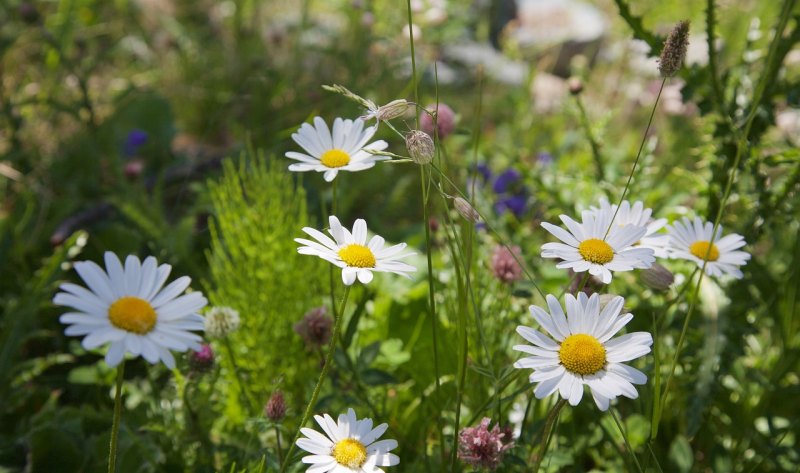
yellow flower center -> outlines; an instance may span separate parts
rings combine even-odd
[[[350,155],[346,152],[342,150],[338,149],[332,149],[323,153],[320,159],[321,163],[326,166],[330,168],[338,168],[347,165],[350,161]]]
[[[120,298],[111,305],[108,310],[108,315],[110,322],[116,327],[131,332],[143,335],[149,332],[154,328],[157,318],[157,314],[149,302],[137,297],[131,297],[129,296]]]
[[[614,254],[612,247],[603,240],[593,238],[585,240],[578,245],[578,250],[583,259],[592,263],[599,264],[604,264],[612,261]]]
[[[690,245],[689,250],[691,254],[702,260],[705,260],[707,255],[707,260],[712,262],[718,260],[719,256],[719,251],[716,245],[707,241],[697,241]]]
[[[574,373],[582,375],[591,375],[602,369],[605,365],[606,361],[606,351],[603,345],[593,336],[586,334],[576,334],[568,337],[562,342],[559,351],[559,358],[562,365],[568,370]]]
[[[376,258],[370,249],[365,246],[357,244],[351,244],[339,250],[338,253],[342,260],[350,267],[366,268],[373,268],[376,263]]]
[[[365,463],[367,456],[367,451],[365,446],[359,441],[355,439],[349,438],[339,441],[334,445],[332,453],[333,458],[341,465],[354,469],[360,468]]]

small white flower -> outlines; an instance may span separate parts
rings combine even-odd
[[[716,277],[728,274],[740,280],[744,276],[738,266],[744,266],[751,256],[746,252],[737,250],[746,244],[742,235],[732,234],[722,237],[723,232],[722,225],[718,227],[715,237],[712,242],[713,222],[704,222],[699,218],[691,220],[685,216],[681,221],[677,221],[668,227],[669,239],[669,253],[672,258],[686,259],[695,262],[701,269],[706,255],[708,260],[705,270],[707,275]]]
[[[298,248],[298,253],[308,255],[315,255],[332,263],[342,269],[342,280],[347,285],[352,285],[356,279],[365,284],[369,283],[373,278],[372,272],[389,272],[409,277],[408,273],[416,271],[416,268],[398,260],[414,253],[400,254],[406,247],[405,242],[384,249],[385,240],[376,234],[367,242],[367,224],[362,218],[355,221],[352,232],[342,226],[338,219],[334,216],[329,216],[330,227],[329,232],[333,239],[315,229],[308,227],[303,228],[304,232],[313,237],[316,241],[299,238],[294,240],[304,245]]]
[[[232,308],[224,306],[213,307],[207,311],[204,322],[206,335],[210,338],[220,338],[237,330],[240,324],[240,317],[239,312]]]
[[[325,433],[324,435],[310,428],[302,428],[301,433],[307,437],[298,439],[297,446],[313,455],[302,457],[302,462],[311,465],[306,472],[311,473],[384,473],[380,467],[399,465],[399,456],[389,452],[397,447],[397,441],[392,439],[378,440],[388,428],[388,424],[384,423],[374,428],[372,419],[368,418],[358,420],[354,411],[351,407],[347,413],[339,416],[337,422],[328,414],[314,416],[316,421]]]
[[[636,268],[643,269],[650,267],[655,260],[654,250],[632,246],[643,237],[648,230],[642,226],[629,224],[624,226],[611,225],[612,214],[607,208],[594,211],[584,211],[582,215],[583,222],[579,223],[565,215],[559,216],[570,232],[546,222],[541,223],[544,228],[564,243],[547,243],[542,246],[542,258],[558,258],[565,260],[557,264],[557,268],[570,268],[577,273],[586,271],[595,276],[599,276],[604,284],[608,284],[612,279],[611,271],[629,271]]]
[[[644,236],[631,246],[637,247],[653,249],[656,257],[661,258],[665,258],[669,256],[666,248],[668,240],[668,236],[665,232],[661,234],[657,233],[667,224],[667,219],[652,219],[652,209],[644,207],[643,202],[637,201],[632,204],[628,201],[624,199],[617,212],[618,204],[610,204],[607,199],[603,198],[600,203],[600,208],[594,208],[590,209],[595,212],[606,212],[613,216],[615,212],[614,224],[623,227],[628,224],[646,227],[646,232]]]
[[[610,401],[621,395],[635,400],[639,396],[633,384],[645,384],[648,378],[642,372],[623,363],[648,354],[653,341],[651,334],[644,332],[635,332],[610,339],[632,319],[633,315],[628,313],[620,315],[625,300],[617,295],[601,309],[600,297],[597,293],[588,298],[583,292],[576,297],[566,294],[566,316],[557,298],[548,294],[546,298],[549,313],[538,306],[530,305],[530,313],[546,334],[526,326],[519,326],[516,332],[533,345],[515,345],[513,349],[531,355],[517,361],[514,366],[521,369],[530,368],[534,370],[529,379],[531,383],[538,383],[534,390],[536,398],[541,399],[557,391],[575,407],[583,397],[584,385],[589,386],[593,398],[599,409],[604,411],[608,409]]]
[[[313,126],[305,122],[292,137],[307,153],[287,152],[285,157],[301,162],[289,165],[289,171],[303,172],[310,171],[324,172],[324,180],[331,183],[339,171],[360,171],[373,167],[377,161],[385,160],[390,158],[384,156],[372,155],[362,149],[366,147],[372,150],[382,151],[388,147],[388,143],[382,140],[367,144],[377,131],[377,125],[364,128],[364,121],[338,118],[334,120],[332,133],[324,119],[315,116]]]
[[[89,289],[70,283],[61,284],[60,291],[53,299],[54,304],[74,308],[76,312],[70,312],[62,315],[59,321],[70,326],[64,331],[67,336],[85,336],[81,343],[85,349],[93,349],[110,342],[110,346],[105,358],[107,364],[113,368],[121,362],[126,352],[136,356],[140,355],[152,364],[162,361],[169,368],[175,368],[175,360],[170,350],[182,352],[188,349],[200,350],[201,337],[191,331],[204,329],[203,317],[196,313],[205,306],[207,301],[199,291],[182,295],[192,281],[188,276],[180,277],[162,289],[172,267],[167,264],[158,265],[154,257],[147,257],[143,263],[135,255],[128,255],[124,267],[116,255],[108,251],[104,255],[106,270],[91,261],[75,263],[74,267]]]

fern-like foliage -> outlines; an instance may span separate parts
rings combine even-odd
[[[258,417],[278,378],[286,380],[281,387],[287,394],[287,401],[296,415],[307,400],[303,389],[317,377],[303,375],[320,367],[318,358],[309,355],[302,341],[293,331],[292,325],[310,308],[321,305],[323,301],[308,295],[322,293],[329,274],[322,260],[298,254],[294,238],[302,235],[301,229],[308,224],[305,190],[295,184],[291,175],[284,167],[267,159],[261,153],[245,152],[238,161],[227,160],[221,181],[208,185],[215,215],[210,225],[212,241],[208,255],[210,270],[210,299],[213,304],[233,307],[241,313],[242,327],[228,338],[235,355],[239,373],[235,373],[231,363],[222,363],[229,403],[225,416],[234,421],[240,413],[247,417]],[[237,385],[242,382],[246,384],[247,397]],[[224,343],[214,347],[226,355]]]

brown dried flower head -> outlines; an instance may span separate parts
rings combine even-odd
[[[269,399],[264,409],[265,416],[270,420],[274,422],[280,422],[286,416],[286,403],[283,394],[280,390],[276,390]]]
[[[679,71],[683,64],[686,54],[688,45],[689,29],[690,24],[688,20],[684,20],[677,23],[668,36],[666,40],[659,59],[659,71],[662,77],[672,77]]]

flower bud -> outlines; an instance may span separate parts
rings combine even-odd
[[[198,374],[206,373],[212,369],[214,365],[215,357],[213,350],[209,344],[202,344],[198,351],[190,351],[188,357],[189,367],[191,372]]]
[[[572,95],[579,95],[583,90],[583,83],[581,79],[577,77],[570,77],[567,82],[567,84],[569,91]]]
[[[301,321],[297,322],[293,327],[294,331],[300,335],[309,346],[321,346],[327,344],[331,337],[331,332],[334,322],[332,318],[327,315],[327,308],[323,306],[311,310],[304,315]]]
[[[644,284],[655,291],[662,292],[667,291],[674,282],[674,275],[665,267],[657,263],[653,263],[652,267],[642,270],[640,273],[640,278]]]
[[[406,143],[407,149],[411,157],[414,162],[421,165],[430,163],[433,159],[435,148],[432,138],[426,132],[415,130],[406,135]]]
[[[481,219],[479,214],[472,206],[468,201],[460,197],[456,197],[454,200],[454,206],[460,215],[469,221],[476,222]]]
[[[362,119],[366,120],[371,118],[375,118],[379,121],[387,121],[401,116],[405,114],[410,104],[404,99],[399,99],[389,102],[389,103],[379,107],[371,108],[367,114],[361,117]]]
[[[675,26],[667,37],[659,59],[659,71],[662,77],[667,78],[675,75],[681,68],[685,59],[688,45],[689,27],[689,21],[680,21]]]
[[[282,421],[286,414],[286,403],[283,394],[280,390],[276,390],[270,397],[264,409],[264,415],[273,422],[278,422]]]

